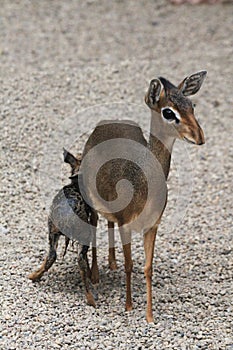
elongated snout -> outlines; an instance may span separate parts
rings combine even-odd
[[[198,135],[196,139],[196,143],[197,145],[201,145],[205,144],[205,138],[203,130],[198,123],[197,121],[197,123],[199,128],[198,129]]]
[[[205,141],[204,133],[201,127],[195,118],[193,117],[190,122],[186,125],[185,125],[184,129],[182,133],[182,137],[186,142],[198,145],[202,145],[206,142]]]

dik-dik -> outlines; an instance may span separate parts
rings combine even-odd
[[[125,259],[126,283],[126,310],[132,310],[131,287],[131,275],[133,264],[131,256],[131,234],[132,230],[144,233],[145,267],[144,269],[147,287],[147,305],[146,318],[148,322],[153,322],[152,303],[152,265],[155,240],[158,227],[167,202],[167,186],[166,182],[169,172],[171,155],[174,143],[177,138],[196,145],[203,145],[205,141],[203,132],[194,114],[194,105],[188,97],[198,92],[206,75],[206,71],[201,71],[185,78],[177,87],[166,79],[161,77],[152,80],[144,100],[151,111],[151,121],[150,136],[148,142],[145,138],[140,127],[136,124],[123,121],[104,121],[97,125],[87,142],[85,146],[81,167],[83,174],[84,186],[88,202],[92,205],[95,211],[100,213],[108,219],[110,226],[117,222],[119,227]],[[99,166],[97,177],[93,179],[93,163]]]
[[[69,243],[70,238],[78,241],[82,246],[81,251],[79,254],[78,262],[83,283],[85,288],[86,300],[89,305],[95,306],[95,301],[91,289],[91,285],[89,279],[91,276],[87,256],[89,245],[92,239],[90,220],[92,212],[91,208],[86,204],[80,192],[79,184],[81,180],[80,177],[82,176],[79,171],[81,160],[76,158],[70,153],[64,150],[64,161],[70,164],[72,170],[71,181],[69,185],[63,187],[57,194],[53,200],[48,219],[49,239],[49,252],[39,269],[28,276],[31,280],[35,281],[39,280],[46,271],[48,271],[56,260],[57,256],[56,250],[57,250],[58,241],[61,235],[64,235],[66,243],[65,252]]]

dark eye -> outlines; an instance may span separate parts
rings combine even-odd
[[[175,121],[177,123],[179,123],[179,119],[176,116],[174,112],[170,109],[168,108],[166,108],[162,110],[163,117],[170,122]]]

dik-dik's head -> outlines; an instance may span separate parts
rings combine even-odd
[[[83,155],[79,154],[75,157],[69,152],[65,149],[63,149],[64,162],[68,163],[71,167],[71,174],[70,179],[74,179],[79,176],[78,175],[79,169],[81,164],[82,156]]]
[[[159,121],[168,136],[171,136],[182,139],[193,144],[201,145],[205,143],[204,134],[194,114],[194,106],[190,99],[187,97],[198,92],[202,84],[207,73],[206,71],[201,71],[185,78],[177,87],[164,78],[153,79],[150,83],[148,91],[145,97],[145,101],[146,103],[152,111],[156,111],[159,115],[154,116],[161,119]]]

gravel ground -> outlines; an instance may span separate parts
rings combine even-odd
[[[1,247],[1,349],[180,349],[210,349],[233,350],[233,299],[232,276],[233,269],[232,194],[233,151],[232,96],[232,25],[233,11],[230,2],[216,5],[174,6],[164,0],[139,2],[129,1],[56,1],[2,0],[0,28],[1,190],[1,223],[0,227]],[[206,135],[206,143],[203,147],[189,146],[177,142],[169,182],[169,202],[157,238],[153,282],[155,324],[147,325],[145,319],[145,284],[143,272],[144,259],[141,235],[135,235],[133,242],[134,273],[133,278],[133,292],[134,310],[129,313],[124,312],[125,290],[123,259],[118,234],[117,239],[118,272],[109,272],[107,264],[107,245],[106,222],[101,220],[98,231],[98,248],[100,275],[98,307],[94,309],[86,305],[77,265],[77,256],[71,247],[63,261],[60,244],[58,261],[40,283],[33,284],[26,276],[41,263],[47,248],[47,208],[54,194],[66,181],[68,168],[62,162],[62,146],[75,151],[82,149],[87,136],[99,120],[118,117],[135,119],[146,131],[149,121],[149,110],[144,106],[143,97],[149,81],[153,78],[162,75],[177,83],[187,75],[201,69],[208,69],[208,77],[201,90],[193,99]]]

